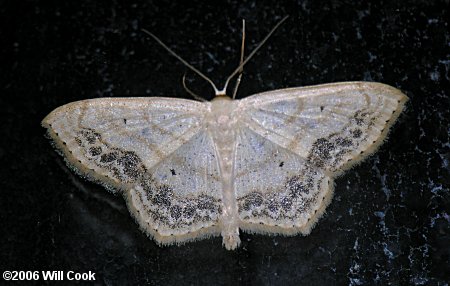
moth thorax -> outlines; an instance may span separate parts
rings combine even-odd
[[[235,101],[228,97],[229,96],[224,97],[215,97],[211,102],[211,110],[210,117],[211,115],[211,120],[215,125],[224,127],[234,125],[235,119],[233,115],[235,107]]]

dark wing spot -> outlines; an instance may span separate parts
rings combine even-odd
[[[276,200],[272,199],[273,200],[270,200],[268,204],[268,208],[270,212],[275,213],[278,211],[279,207],[278,202],[277,204]]]
[[[118,153],[116,152],[112,152],[110,153],[101,154],[103,155],[100,158],[100,162],[103,163],[109,163],[116,160],[118,157]]]
[[[168,187],[164,186],[162,187],[156,191],[156,193],[152,200],[153,203],[157,205],[162,206],[169,207],[171,204],[171,199],[173,195],[171,191]]]
[[[177,175],[174,169],[170,169],[172,176],[173,176]]]
[[[82,140],[78,137],[75,137],[75,141],[77,144],[78,145],[81,147],[83,146]]]
[[[171,217],[177,220],[181,217],[182,212],[182,208],[181,207],[177,205],[173,205],[170,209],[170,213]]]
[[[324,106],[320,106],[321,113],[324,109]]]
[[[280,162],[279,167],[283,167],[284,166],[284,162],[282,162],[284,161]]]
[[[353,143],[350,139],[346,138],[339,137],[337,138],[336,139],[336,144],[339,146],[344,147],[348,147],[352,146],[352,142]]]
[[[291,197],[284,197],[281,201],[281,206],[283,209],[287,211],[290,210],[293,202],[293,198]]]
[[[244,210],[248,211],[251,209],[256,208],[262,205],[263,201],[263,195],[257,192],[252,192],[246,196],[245,201],[243,205]]]
[[[183,216],[187,218],[188,218],[188,219],[193,217],[196,211],[196,208],[190,205],[188,206],[186,206],[183,210]]]
[[[329,141],[328,139],[324,138],[318,138],[313,144],[311,152],[309,156],[308,155],[308,160],[315,164],[316,166],[321,167],[330,159],[331,159],[331,155],[330,152],[335,149],[335,148],[334,144]]]
[[[86,140],[89,144],[95,144],[96,141],[101,139],[101,135],[98,133],[92,130],[88,129],[85,129],[79,132],[82,134],[82,135]]]
[[[362,113],[361,111],[357,111],[354,115],[353,117],[355,121],[358,126],[362,126],[365,120],[364,116],[365,117],[367,117],[369,114],[366,112]]]
[[[204,195],[203,195],[199,197],[197,205],[200,210],[214,210],[214,201],[211,197]]]
[[[330,150],[331,152],[334,148],[334,144],[332,143],[327,139],[323,138],[319,138],[313,145],[315,148],[314,147],[315,154],[324,159],[329,159],[330,157]]]
[[[140,171],[139,166],[141,162],[140,158],[132,151],[125,151],[123,156],[119,158],[118,163],[123,167],[123,171],[128,177],[136,179],[142,174],[141,169]]]
[[[358,128],[358,129],[353,130],[352,133],[353,137],[356,138],[360,138],[362,134],[362,130]]]
[[[286,187],[288,191],[290,191],[292,197],[294,197],[294,198],[299,196],[302,194],[309,194],[309,189],[304,183],[300,181],[298,177],[295,176],[295,177],[290,178],[286,183]]]
[[[101,154],[102,152],[102,148],[98,146],[94,147],[90,147],[89,150],[89,154],[92,156],[97,156]]]
[[[124,167],[131,167],[129,168],[135,167],[141,162],[140,158],[132,151],[125,151],[123,155],[118,161],[118,163]]]

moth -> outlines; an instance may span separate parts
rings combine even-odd
[[[56,108],[41,122],[55,146],[73,170],[88,179],[100,183],[112,192],[123,194],[130,211],[143,231],[160,244],[181,243],[210,236],[221,235],[226,249],[233,250],[240,245],[239,232],[291,235],[301,234],[308,235],[331,201],[333,194],[333,178],[374,152],[386,137],[388,131],[401,112],[407,98],[401,91],[385,84],[368,82],[345,82],[267,91],[237,100],[226,95],[228,82],[237,74],[241,74],[243,67],[282,22],[284,18],[271,31],[256,49],[244,61],[242,52],[240,65],[228,78],[223,89],[218,90],[212,81],[177,55],[152,34],[145,31],[176,57],[211,84],[217,96],[210,102],[161,97],[137,98],[101,98],[78,101]]]

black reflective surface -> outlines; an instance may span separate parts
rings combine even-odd
[[[0,5],[0,89],[1,122],[0,223],[0,270],[70,270],[96,273],[96,284],[202,285],[206,284],[229,285],[344,285],[448,285],[450,264],[450,132],[448,3],[441,1],[367,2],[356,4],[351,1],[304,1],[274,4],[264,1],[231,1],[216,3],[212,1],[187,1],[183,4],[158,1],[3,1]],[[221,238],[207,239],[177,247],[159,247],[142,233],[127,211],[124,200],[74,175],[44,137],[40,122],[54,108],[73,101],[98,97],[148,96],[190,97],[182,88],[181,79],[187,69],[142,32],[141,27],[150,30],[197,68],[206,73],[220,86],[239,61],[241,19],[247,19],[247,54],[285,14],[291,16],[246,67],[238,97],[274,89],[353,80],[379,81],[399,88],[411,98],[389,137],[377,153],[336,180],[335,196],[326,213],[309,236],[282,237],[242,234],[242,247],[232,253],[221,247]],[[188,71],[187,76],[190,89],[211,99],[212,89],[202,80]]]

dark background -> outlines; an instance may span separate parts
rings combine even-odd
[[[205,284],[302,285],[446,285],[450,279],[450,147],[449,52],[448,1],[346,1],[300,1],[296,2],[234,1],[185,1],[181,4],[159,1],[0,1],[0,104],[1,108],[0,239],[0,270],[67,270],[96,272],[97,284],[201,285]],[[143,27],[153,32],[189,62],[211,77],[220,88],[239,60],[241,21],[245,17],[247,26],[247,54],[285,14],[291,16],[246,67],[238,98],[273,89],[352,80],[380,81],[401,89],[411,98],[389,137],[377,153],[336,180],[336,194],[326,213],[309,236],[279,237],[242,234],[242,247],[235,251],[226,251],[221,245],[221,238],[207,239],[177,247],[159,247],[142,233],[128,212],[123,199],[73,174],[54,151],[46,138],[39,122],[56,107],[77,100],[100,97],[146,96],[189,97],[182,87],[181,78],[188,69],[140,31]],[[191,89],[209,99],[213,96],[212,88],[189,71],[188,82]]]

